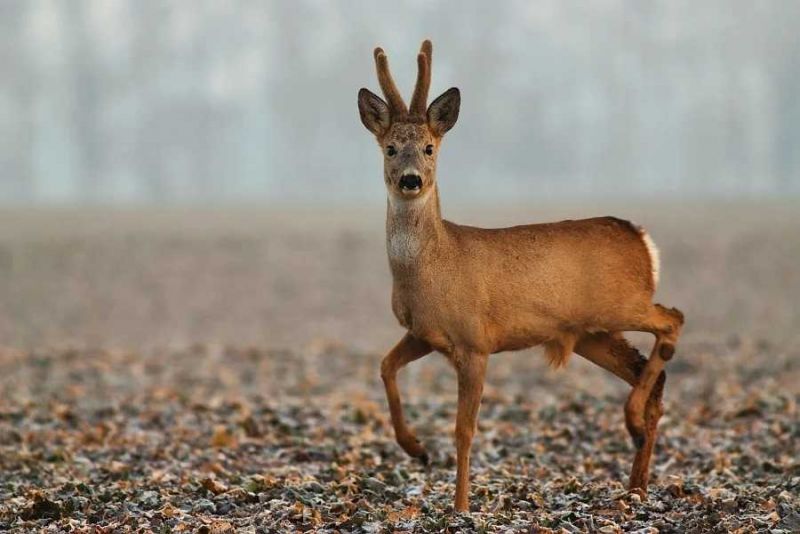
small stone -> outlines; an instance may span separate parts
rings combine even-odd
[[[236,446],[236,440],[232,433],[223,425],[217,425],[214,429],[211,439],[211,445],[216,448],[228,448]]]
[[[207,499],[199,499],[194,505],[192,509],[194,512],[201,513],[214,513],[216,510],[216,505],[211,501]]]
[[[152,509],[160,506],[161,502],[161,498],[160,494],[156,491],[149,490],[142,493],[137,500],[142,507],[146,509]]]
[[[22,512],[21,517],[26,520],[51,519],[57,519],[61,518],[62,514],[61,506],[57,503],[46,498],[40,495],[36,495],[33,504]]]
[[[792,532],[800,532],[800,512],[793,512],[783,518],[777,526],[783,529],[788,530]]]
[[[363,480],[363,486],[367,489],[371,490],[375,492],[381,492],[385,490],[386,486],[383,482],[373,477],[369,477]]]
[[[201,485],[207,490],[212,493],[216,495],[223,493],[229,490],[225,485],[215,479],[209,477],[201,480]]]
[[[737,499],[734,497],[732,498],[723,499],[720,503],[720,508],[729,512],[733,512],[737,510],[738,506]]]
[[[410,486],[406,491],[406,496],[411,497],[419,496],[422,495],[424,486],[422,485],[416,485],[414,486]]]
[[[378,521],[367,523],[365,523],[361,527],[365,533],[377,533],[382,531],[383,524]]]

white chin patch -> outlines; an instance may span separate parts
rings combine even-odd
[[[415,197],[419,195],[421,191],[421,188],[412,189],[408,189],[400,188],[400,190],[401,194],[405,197],[411,198]]]

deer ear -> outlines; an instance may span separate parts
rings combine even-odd
[[[388,105],[379,97],[365,88],[361,88],[358,94],[358,104],[361,121],[367,129],[377,136],[384,134],[389,128],[391,120]]]
[[[433,101],[428,108],[427,113],[428,124],[436,135],[442,136],[454,126],[458,118],[460,107],[460,90],[454,87],[449,89]]]

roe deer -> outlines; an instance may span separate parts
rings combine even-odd
[[[625,406],[625,423],[637,450],[629,482],[630,488],[645,492],[658,421],[663,411],[661,399],[665,380],[664,363],[671,358],[684,320],[681,312],[651,302],[659,274],[658,251],[646,232],[629,222],[611,217],[491,229],[457,225],[441,218],[435,167],[443,136],[457,121],[460,105],[460,90],[452,87],[426,106],[431,77],[432,44],[425,40],[418,55],[418,76],[409,108],[405,104],[392,79],[384,51],[377,47],[374,52],[378,80],[386,102],[365,88],[359,90],[358,103],[361,121],[376,137],[384,156],[384,179],[388,192],[387,221],[387,248],[393,281],[392,310],[407,333],[382,361],[381,370],[397,442],[410,455],[427,463],[427,453],[404,420],[395,374],[405,365],[434,351],[444,354],[456,369],[458,380],[458,404],[455,435],[458,462],[454,511],[468,511],[470,449],[475,429],[489,354],[543,345],[552,366],[563,366],[573,351],[620,377],[633,386]],[[646,331],[656,336],[650,359],[646,359],[623,338],[622,331]]]

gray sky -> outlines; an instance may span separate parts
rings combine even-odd
[[[0,5],[0,199],[5,203],[61,203],[374,202],[383,197],[379,150],[358,119],[355,94],[362,85],[378,92],[371,52],[376,44],[386,48],[395,78],[409,98],[415,74],[415,54],[423,37],[434,41],[432,98],[452,85],[462,90],[462,114],[446,140],[438,169],[443,196],[453,201],[552,199],[610,196],[796,194],[800,191],[800,62],[799,1],[724,0],[646,2],[635,0],[481,2],[476,0],[439,2],[206,1],[104,0],[7,0]]]

